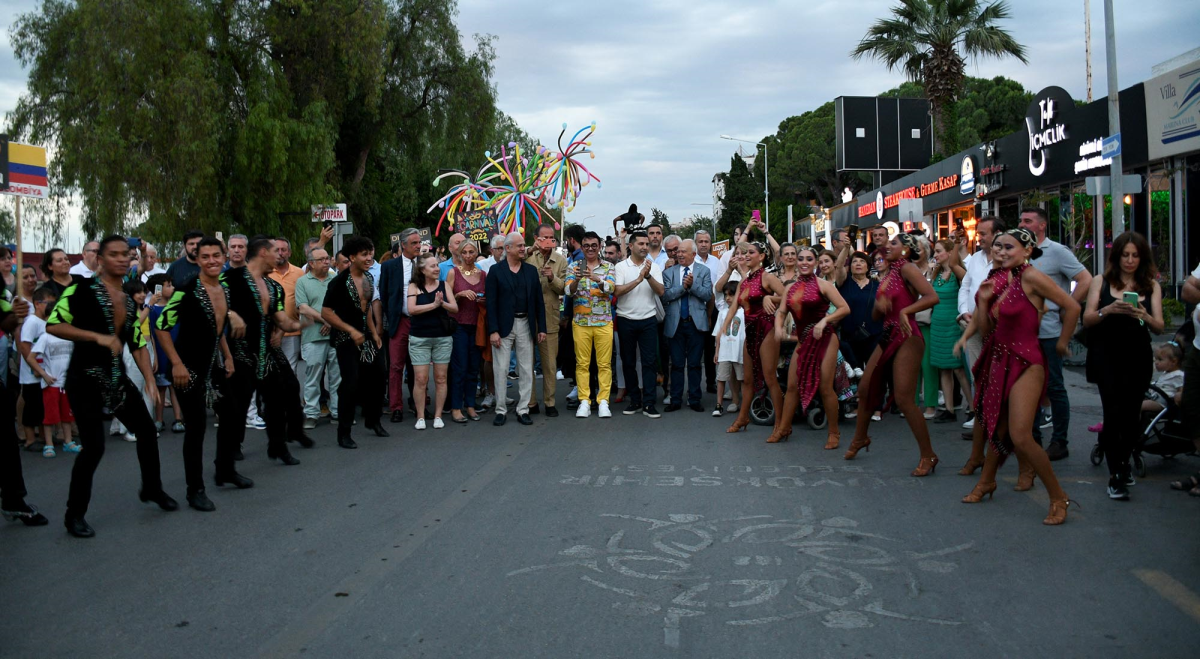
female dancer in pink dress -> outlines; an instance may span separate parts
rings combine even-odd
[[[757,392],[765,387],[769,390],[774,410],[781,410],[783,395],[778,382],[777,369],[779,346],[773,331],[773,315],[785,290],[778,277],[765,271],[764,265],[768,252],[767,246],[762,242],[744,243],[745,255],[750,271],[738,285],[736,297],[738,304],[743,308],[746,326],[746,336],[743,359],[745,370],[742,388],[742,404],[735,422],[726,430],[729,434],[745,429],[749,424],[749,407]],[[726,334],[735,314],[729,313],[721,334]],[[780,422],[776,414],[776,428]]]
[[[1029,260],[1039,254],[1034,235],[1026,229],[1018,228],[999,235],[994,242],[994,273],[981,286],[977,295],[977,309],[968,332],[984,330],[986,336],[980,356],[973,369],[976,385],[976,427],[982,424],[992,450],[987,454],[979,482],[962,501],[966,503],[978,503],[986,496],[995,496],[997,470],[1007,455],[1015,450],[1023,463],[1030,466],[1044,484],[1050,497],[1050,511],[1043,524],[1058,525],[1065,522],[1069,502],[1054,473],[1046,453],[1034,442],[1032,431],[1037,408],[1045,392],[1046,378],[1045,358],[1040,349],[1037,334],[1045,299],[1060,306],[1063,330],[1056,347],[1060,355],[1068,355],[1068,345],[1080,314],[1080,306],[1045,275],[1029,265]],[[955,348],[958,352],[966,340],[961,338]]]
[[[932,448],[926,421],[915,403],[915,391],[925,344],[914,318],[915,314],[937,304],[939,298],[921,272],[908,260],[917,253],[917,241],[913,235],[901,233],[892,238],[886,249],[886,257],[889,264],[888,272],[881,280],[873,310],[873,316],[884,321],[879,343],[868,361],[859,389],[859,407],[855,436],[845,456],[846,460],[854,459],[862,448],[869,448],[871,440],[867,434],[872,410],[878,409],[884,385],[891,372],[894,397],[918,443],[921,457],[918,466],[910,475],[917,477],[927,476],[937,467],[938,459]]]
[[[797,265],[799,277],[787,290],[783,301],[775,315],[775,334],[780,342],[787,336],[783,325],[789,312],[794,318],[798,343],[792,358],[787,392],[782,414],[778,414],[776,430],[766,442],[771,443],[787,440],[792,430],[792,419],[799,404],[806,410],[819,390],[827,419],[829,432],[825,449],[836,449],[840,441],[838,422],[838,398],[834,388],[834,380],[839,344],[835,329],[837,323],[849,313],[849,307],[833,284],[815,275],[818,257],[812,247],[803,247],[799,249]],[[829,311],[831,303],[835,308],[834,312]]]

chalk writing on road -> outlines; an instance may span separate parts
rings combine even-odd
[[[798,517],[789,518],[755,515],[710,519],[698,514],[670,514],[661,519],[623,514],[601,514],[606,538],[599,546],[577,545],[559,552],[562,561],[511,571],[508,578],[558,569],[581,570],[580,580],[592,593],[613,597],[612,609],[628,615],[661,619],[665,646],[679,649],[684,618],[718,616],[727,626],[742,627],[811,620],[833,629],[862,629],[882,620],[937,625],[960,625],[962,621],[920,615],[920,574],[950,574],[959,566],[946,557],[973,547],[974,542],[928,551],[902,550],[898,539],[865,532],[856,521],[842,517],[817,518],[810,507],[802,506]]]

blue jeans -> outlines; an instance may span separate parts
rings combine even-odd
[[[705,333],[701,333],[689,318],[680,321],[674,336],[667,339],[671,352],[670,366],[671,370],[670,386],[671,404],[676,405],[684,404],[683,395],[685,364],[686,366],[688,391],[687,405],[696,405],[701,403],[701,362],[703,358],[704,339]]]
[[[1039,339],[1040,347],[1045,357],[1048,383],[1048,389],[1047,393],[1051,406],[1053,426],[1051,442],[1060,442],[1065,445],[1068,443],[1068,433],[1070,417],[1070,404],[1063,377],[1063,363],[1062,358],[1056,350],[1057,338]],[[1034,438],[1040,440],[1042,436],[1040,425],[1034,424]]]
[[[450,365],[450,409],[474,408],[476,404],[476,393],[481,363],[481,349],[475,345],[476,325],[459,325],[453,339],[453,349]]]
[[[640,320],[631,320],[618,316],[616,319],[620,345],[622,365],[630,403],[634,406],[650,405],[655,402],[657,383],[657,350],[658,336],[657,321],[653,316]],[[639,348],[641,361],[642,389],[638,389],[637,362]]]

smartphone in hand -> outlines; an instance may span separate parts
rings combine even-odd
[[[1139,297],[1137,293],[1132,291],[1128,291],[1123,293],[1123,301],[1128,304],[1136,308],[1139,306]]]

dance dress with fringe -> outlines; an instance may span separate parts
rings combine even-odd
[[[875,300],[885,297],[890,299],[891,307],[884,319],[878,345],[882,351],[880,358],[875,367],[875,373],[870,382],[867,400],[869,404],[868,409],[878,409],[881,403],[885,383],[891,380],[892,363],[898,351],[909,338],[914,338],[921,342],[923,351],[924,339],[913,315],[907,317],[911,332],[907,338],[900,330],[900,312],[916,302],[918,298],[909,287],[902,274],[902,267],[911,262],[902,258],[891,263],[887,274],[880,282]]]
[[[827,327],[819,340],[813,338],[813,330],[816,324],[827,316],[831,302],[821,293],[815,274],[801,277],[787,289],[786,304],[795,320],[798,342],[793,359],[800,398],[800,409],[807,409],[819,390],[822,363],[835,331],[834,327]]]
[[[772,315],[766,312],[763,306],[764,299],[768,293],[764,288],[762,282],[765,271],[762,267],[749,275],[741,284],[739,302],[745,302],[747,306],[745,310],[746,334],[746,348],[750,356],[753,379],[754,391],[759,391],[765,388],[765,383],[760,349],[763,342],[774,330],[774,320]]]

